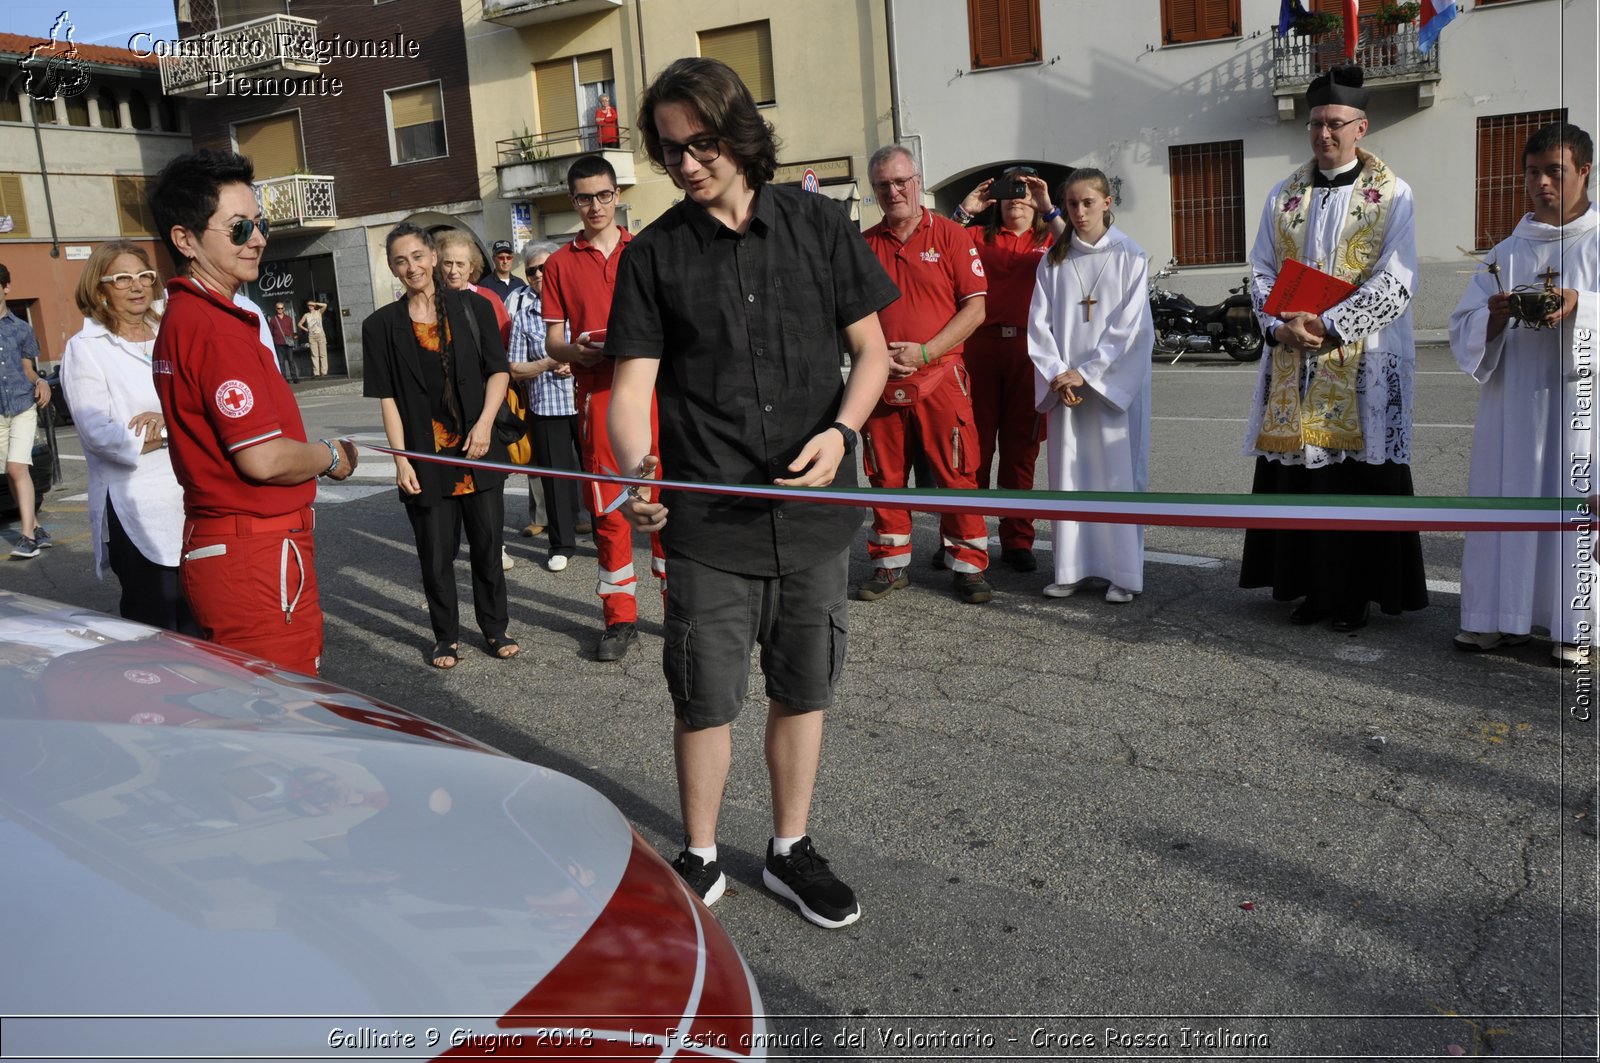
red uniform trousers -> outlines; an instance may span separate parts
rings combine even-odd
[[[204,638],[258,657],[284,669],[311,675],[318,674],[323,643],[323,619],[314,564],[313,511],[309,508],[274,518],[234,516],[190,520],[185,522],[179,579]]]
[[[862,428],[863,463],[872,487],[899,488],[906,486],[908,468],[907,445],[911,437],[918,440],[930,464],[936,487],[954,489],[974,489],[978,441],[972,410],[969,380],[958,355],[953,368],[943,374],[942,381],[908,406],[879,403]],[[941,515],[941,536],[951,569],[957,572],[982,572],[988,567],[987,532],[983,517],[972,513],[945,513]],[[897,569],[908,566],[911,558],[912,515],[908,510],[874,508],[867,549],[874,567]]]
[[[997,484],[1000,489],[1032,490],[1045,421],[1034,408],[1034,379],[1038,372],[1028,355],[1026,326],[1016,326],[1014,337],[1001,336],[1002,326],[984,326],[966,341],[964,355],[971,381],[972,401],[979,446],[976,480],[981,489]],[[1031,549],[1036,535],[1032,520],[1005,517],[998,522],[1001,550]],[[999,463],[995,479],[991,480],[991,468],[998,449]]]
[[[602,515],[603,511],[624,489],[591,482],[584,498],[591,513],[597,549],[599,570],[596,592],[601,597],[605,625],[637,621],[636,582],[633,560],[632,526],[619,510]],[[607,420],[611,390],[608,384],[598,389],[576,380],[575,398],[580,415],[580,441],[585,470],[601,474],[609,472],[631,475],[635,469],[620,469],[610,441]],[[652,571],[658,580],[666,579],[665,559],[658,535],[651,534]],[[651,452],[658,450],[656,406],[652,395],[651,408]]]

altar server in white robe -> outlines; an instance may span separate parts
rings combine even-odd
[[[1594,155],[1591,137],[1576,126],[1557,122],[1534,133],[1521,155],[1532,210],[1485,258],[1496,269],[1477,272],[1450,320],[1451,347],[1459,366],[1481,384],[1469,477],[1469,493],[1481,496],[1593,497],[1596,468],[1596,332],[1600,325],[1600,216],[1586,192]],[[1555,660],[1572,663],[1583,659],[1593,641],[1594,532],[1483,532],[1466,534],[1462,568],[1461,631],[1453,641],[1462,650],[1479,651],[1526,642],[1533,626],[1548,628]],[[1555,328],[1534,328],[1524,321],[1513,322],[1509,289],[1523,286],[1542,287],[1547,277],[1560,303],[1545,320]]]
[[[1071,224],[1070,238],[1060,238],[1039,265],[1029,313],[1029,353],[1035,367],[1035,408],[1048,417],[1048,473],[1050,490],[1147,491],[1153,334],[1147,289],[1147,256],[1126,234],[1113,226],[1109,184],[1103,172],[1083,167],[1071,173],[1061,205]],[[1050,597],[1069,597],[1090,579],[1107,580],[1106,601],[1121,604],[1143,591],[1143,527],[1139,525],[1053,521],[1054,580],[1043,592]]]

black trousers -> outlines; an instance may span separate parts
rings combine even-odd
[[[535,463],[548,468],[575,471],[581,470],[578,437],[578,415],[549,416],[533,415],[529,417],[529,432]],[[576,528],[579,512],[579,492],[577,480],[546,478],[542,479],[548,521],[547,525],[551,554],[572,555],[576,549]]]
[[[503,540],[504,500],[503,486],[466,495],[445,498],[430,506],[406,504],[406,511],[413,528],[431,624],[436,642],[451,643],[459,642],[459,616],[454,564],[458,551],[459,529],[466,530],[475,613],[480,632],[487,638],[499,639],[506,634],[508,619],[507,594],[501,557]]]
[[[108,523],[110,564],[121,585],[119,614],[127,619],[198,638],[203,637],[182,590],[178,568],[163,566],[146,558],[133,542],[120,522],[109,496],[106,501],[105,519]]]
[[[279,344],[275,347],[281,373],[288,379],[298,382],[299,375],[294,359],[293,346]]]

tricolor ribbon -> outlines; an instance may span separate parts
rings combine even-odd
[[[623,488],[637,487],[762,499],[929,512],[955,512],[1027,519],[1188,527],[1342,530],[1349,531],[1594,531],[1592,504],[1587,498],[1569,498],[1330,495],[1257,495],[1180,493],[890,489],[707,484],[559,470],[406,451],[363,442],[371,450],[416,461],[515,474],[603,483]]]

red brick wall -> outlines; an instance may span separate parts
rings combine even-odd
[[[293,7],[295,16],[317,18],[319,41],[339,34],[344,41],[394,41],[396,32],[417,43],[418,58],[336,58],[321,69],[321,75],[343,80],[340,96],[253,97],[221,95],[194,99],[189,111],[196,147],[229,149],[231,123],[299,108],[307,167],[312,174],[334,176],[337,209],[341,217],[412,209],[438,203],[479,199],[479,188],[467,82],[467,60],[459,5],[431,0],[393,0],[379,5],[367,0],[300,0]],[[438,79],[442,82],[448,156],[404,165],[391,165],[384,90]]]

